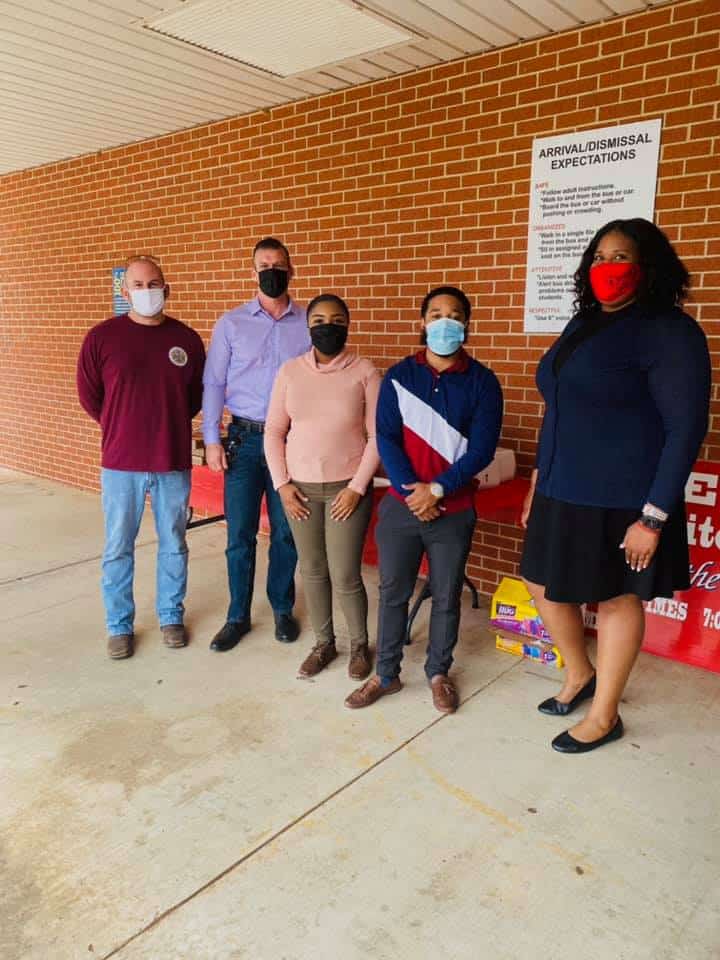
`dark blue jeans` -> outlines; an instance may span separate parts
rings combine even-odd
[[[429,679],[438,674],[447,674],[453,662],[453,653],[458,638],[464,573],[476,520],[475,509],[444,515],[433,521],[423,522],[416,519],[405,504],[389,494],[382,499],[378,511],[378,521],[375,533],[378,550],[380,575],[376,673],[381,677],[390,679],[399,676],[403,654],[409,601],[414,590],[423,554],[427,554],[432,602],[425,673]]]
[[[259,526],[262,497],[266,496],[271,531],[267,583],[267,594],[275,615],[291,613],[295,598],[294,576],[297,563],[297,553],[287,519],[279,496],[273,487],[263,450],[263,435],[232,424],[229,428],[229,437],[240,443],[225,475],[224,496],[224,507],[227,524],[228,545],[226,552],[230,598],[227,621],[239,622],[250,618],[255,572],[257,535]]]

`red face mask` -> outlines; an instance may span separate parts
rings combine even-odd
[[[621,303],[632,298],[639,286],[642,276],[641,268],[638,263],[624,262],[603,262],[591,267],[589,275],[589,283],[599,303],[608,304]]]

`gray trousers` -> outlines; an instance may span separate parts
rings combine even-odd
[[[368,603],[361,571],[363,546],[372,511],[372,487],[363,497],[352,515],[346,521],[336,522],[330,516],[331,504],[338,493],[347,486],[347,481],[328,483],[293,482],[309,500],[310,517],[302,522],[288,518],[297,550],[305,598],[317,643],[333,642],[335,638],[333,619],[333,595],[337,599],[347,624],[352,650],[368,643],[367,623]]]
[[[433,521],[423,522],[415,518],[406,505],[389,493],[380,503],[375,534],[378,550],[380,582],[380,599],[377,644],[377,675],[390,679],[399,675],[403,653],[409,601],[414,591],[423,554],[427,553],[432,604],[425,671],[428,678],[438,674],[447,674],[453,662],[453,650],[457,643],[464,572],[476,521],[475,511],[471,509],[442,516]]]

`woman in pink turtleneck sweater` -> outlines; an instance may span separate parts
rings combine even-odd
[[[265,455],[275,488],[283,501],[296,545],[308,608],[316,643],[301,665],[298,676],[306,678],[316,675],[337,656],[332,614],[334,594],[347,621],[351,645],[350,678],[365,679],[371,670],[367,628],[367,597],[361,574],[362,550],[372,510],[372,479],[380,463],[375,440],[375,414],[381,376],[371,362],[345,350],[349,324],[349,311],[343,299],[327,293],[314,298],[306,310],[313,348],[307,353],[282,365],[273,389],[265,425]]]

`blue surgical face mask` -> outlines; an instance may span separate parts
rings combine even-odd
[[[426,339],[427,345],[432,352],[439,356],[449,356],[455,353],[465,340],[465,327],[463,323],[454,319],[444,317],[431,321],[425,328]]]

